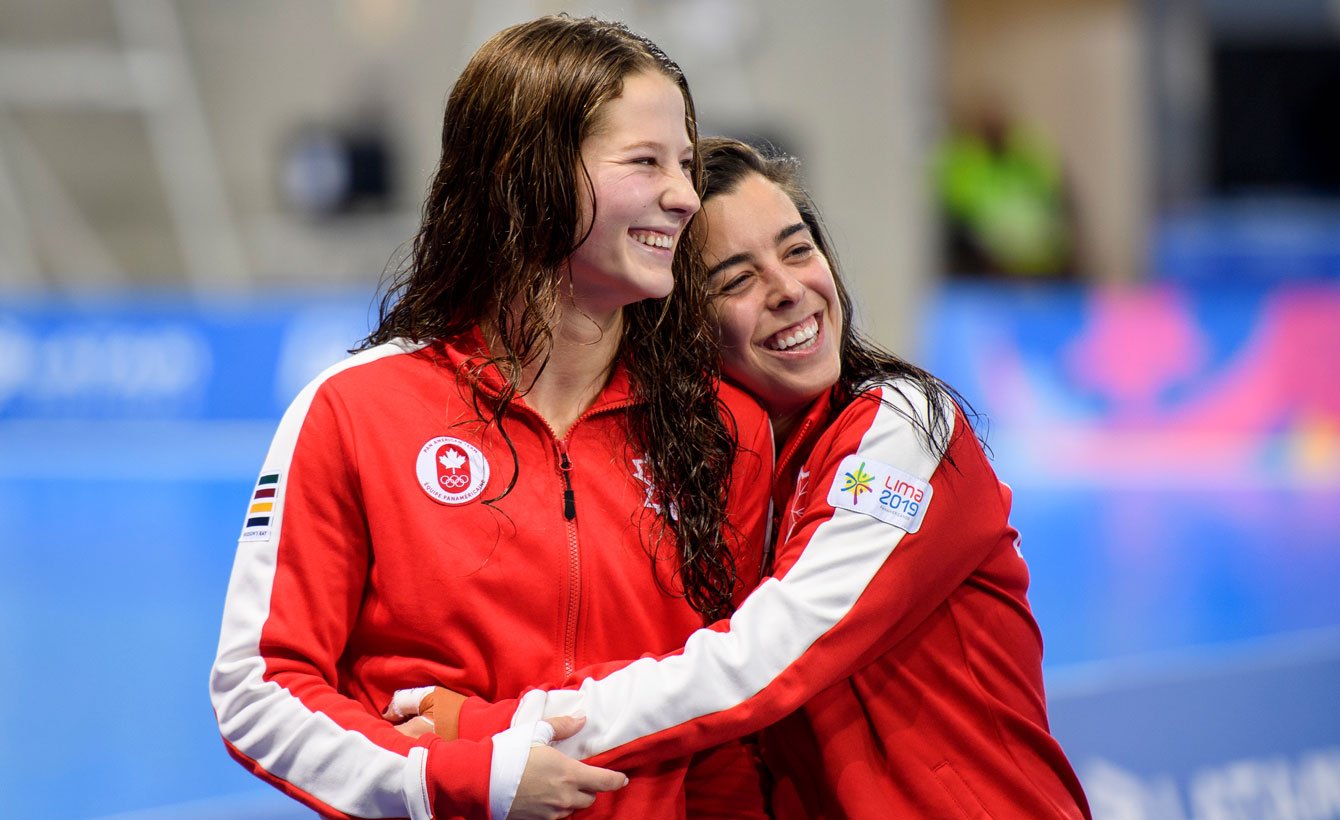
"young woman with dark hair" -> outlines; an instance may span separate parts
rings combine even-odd
[[[385,294],[380,324],[351,358],[327,370],[303,391],[284,416],[265,462],[239,543],[210,690],[228,751],[256,774],[330,817],[560,817],[624,783],[621,775],[578,764],[543,745],[549,725],[538,721],[477,742],[447,742],[431,732],[412,739],[380,719],[397,687],[438,684],[491,699],[518,695],[527,684],[599,662],[674,649],[697,627],[726,615],[759,574],[771,452],[766,416],[736,389],[717,385],[710,304],[690,220],[699,208],[700,165],[691,97],[680,69],[653,44],[618,24],[559,16],[511,27],[484,43],[463,71],[446,104],[440,165],[429,190],[412,256]],[[628,771],[628,785],[603,798],[586,817],[762,816],[757,773],[742,744]]]
[[[973,818],[1075,820],[1091,816],[1080,783],[1048,727],[1041,670],[1042,642],[1027,601],[1028,571],[1009,520],[1011,490],[997,479],[955,393],[938,379],[866,340],[851,327],[851,303],[817,211],[799,184],[794,160],[772,159],[733,139],[702,141],[707,180],[701,224],[708,281],[715,298],[723,374],[760,400],[771,416],[779,452],[773,490],[777,544],[770,572],[730,619],[701,630],[670,655],[579,671],[553,691],[532,690],[518,702],[453,704],[460,736],[471,737],[515,721],[582,712],[586,726],[557,747],[598,766],[638,765],[762,728],[762,754],[773,775],[772,810],[777,818]]]

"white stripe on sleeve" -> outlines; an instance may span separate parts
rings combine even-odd
[[[282,524],[284,489],[281,481],[275,503],[269,540],[239,543],[226,600],[218,652],[210,679],[211,698],[224,739],[270,774],[289,783],[336,810],[360,818],[411,817],[417,820],[431,819],[426,779],[427,749],[417,748],[406,756],[381,747],[358,732],[346,730],[323,713],[312,711],[297,697],[276,683],[264,681],[266,665],[258,646],[268,616]],[[287,474],[301,426],[321,382],[345,369],[413,349],[392,343],[356,354],[326,370],[302,391],[283,416],[262,470]]]

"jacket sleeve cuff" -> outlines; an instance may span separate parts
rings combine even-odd
[[[407,801],[411,807],[411,820],[430,820],[434,818],[464,817],[470,820],[490,820],[489,807],[489,788],[493,750],[493,742],[445,741],[435,738],[427,747],[426,761],[422,766],[417,785],[419,798],[407,787]]]
[[[505,730],[492,738],[492,765],[489,782],[489,808],[493,820],[503,820],[509,813],[529,758],[531,747],[538,742],[548,742],[537,736],[537,724],[533,723]],[[547,735],[552,738],[552,730]]]

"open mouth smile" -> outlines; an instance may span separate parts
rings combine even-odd
[[[766,349],[777,351],[801,351],[814,346],[819,334],[818,313],[796,324],[784,329],[764,340],[763,345]]]
[[[631,238],[638,243],[649,247],[661,249],[672,249],[675,243],[675,239],[673,235],[652,231],[630,231]]]

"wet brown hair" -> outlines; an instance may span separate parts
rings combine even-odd
[[[548,361],[552,342],[551,325],[568,275],[567,260],[583,240],[578,186],[585,186],[593,209],[599,207],[581,156],[581,143],[598,125],[603,104],[621,95],[624,77],[654,71],[671,79],[683,93],[688,137],[696,143],[696,119],[689,87],[679,67],[653,43],[618,23],[557,15],[509,27],[486,41],[469,61],[449,95],[443,121],[441,158],[427,195],[412,252],[385,290],[378,327],[362,342],[361,349],[400,338],[421,342],[450,339],[483,325],[496,329],[501,349],[474,362],[465,377],[474,385],[484,369],[496,367],[506,383],[498,394],[472,391],[479,416],[505,432],[507,404],[520,392],[523,367]],[[719,408],[715,386],[719,376],[711,309],[702,272],[701,252],[693,231],[684,231],[674,260],[674,290],[666,299],[649,299],[625,307],[618,359],[627,368],[637,402],[627,411],[631,442],[647,456],[643,466],[659,510],[673,511],[643,529],[652,557],[663,558],[662,537],[667,528],[676,539],[678,575],[686,599],[709,622],[729,613],[736,581],[734,562],[724,540],[726,497],[736,449],[734,431]],[[696,188],[701,180],[701,158],[695,147],[692,168]],[[494,501],[510,492],[517,478],[513,479]]]
[[[946,416],[944,398],[950,398],[964,409],[966,416],[973,416],[970,405],[952,388],[928,372],[887,351],[866,337],[854,327],[852,299],[844,283],[837,258],[820,214],[801,181],[799,159],[784,155],[766,155],[749,144],[730,138],[704,138],[698,148],[703,154],[705,181],[702,199],[704,204],[713,197],[733,192],[749,175],[758,175],[777,186],[791,200],[811,234],[817,249],[827,260],[832,273],[843,322],[839,343],[840,375],[832,390],[832,405],[839,410],[847,406],[872,383],[902,378],[911,381],[926,395],[929,415],[926,419],[911,417],[897,407],[893,409],[908,418],[920,434],[929,452],[938,457],[944,456],[951,439],[952,419]]]

